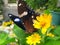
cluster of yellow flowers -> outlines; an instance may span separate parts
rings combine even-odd
[[[52,37],[54,37],[54,34],[50,33],[48,33],[47,36]]]
[[[48,29],[48,28],[52,27],[50,28],[54,28],[54,26],[51,27],[52,18],[51,14],[42,14],[38,16],[37,16],[35,20],[33,20],[33,24],[34,28],[39,29],[40,29],[42,34],[50,37],[54,37],[54,34],[50,33],[51,32],[47,33]],[[33,45],[36,45],[36,43],[40,43],[42,39],[42,36],[39,35],[39,33],[35,33],[30,36],[26,37],[27,41],[26,40],[27,44]]]
[[[12,22],[11,20],[7,22],[3,22],[2,26],[7,27],[5,26],[9,26],[13,24],[13,20]]]
[[[35,33],[33,34],[25,39],[27,39],[26,43],[27,41],[27,44],[34,45],[36,45],[36,43],[40,43],[41,37],[38,33]]]
[[[37,20],[33,20],[34,25],[33,23],[34,28],[41,29],[42,34],[45,34],[47,30],[51,25],[52,18],[51,14],[41,14],[41,15],[36,17]]]

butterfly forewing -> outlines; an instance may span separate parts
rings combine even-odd
[[[12,14],[8,14],[8,15],[13,22],[18,26],[24,30],[26,30],[23,24],[23,23],[19,17],[15,16]]]
[[[32,20],[38,15],[30,8],[29,7],[25,1],[21,0],[19,0],[18,3],[18,12],[19,16],[22,20],[26,29],[27,32],[31,33],[36,30],[35,29],[33,26],[33,24]]]

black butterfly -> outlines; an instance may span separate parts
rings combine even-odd
[[[40,14],[36,13],[35,12],[35,11],[30,8],[29,7],[25,1],[23,0],[19,0],[18,3],[18,8],[19,20],[20,18],[22,22],[18,23],[17,25],[18,25],[22,24],[22,27],[20,26],[18,26],[24,29],[26,32],[31,33],[35,31],[36,30],[33,26],[33,21],[31,20],[36,19],[36,16]],[[14,21],[13,18],[12,20]],[[23,24],[22,23],[23,21]]]
[[[15,16],[12,14],[8,14],[8,15],[13,22],[18,26],[22,28],[24,30],[26,30],[24,26],[23,27],[23,23],[19,17]]]
[[[26,32],[31,33],[36,30],[33,26],[33,21],[31,20],[35,19],[38,14],[36,13],[35,12],[35,11],[28,7],[27,3],[25,1],[21,0],[19,0],[18,3],[18,12],[19,16],[22,20],[26,29]]]

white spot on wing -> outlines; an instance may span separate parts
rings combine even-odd
[[[16,22],[21,20],[17,18],[13,21],[17,21]]]
[[[19,17],[22,17],[27,15],[29,13],[26,11],[22,13]]]
[[[20,2],[19,6],[23,5],[21,4]]]
[[[34,16],[31,17],[34,18]]]
[[[22,24],[24,24],[23,22]]]
[[[12,15],[9,15],[10,18]]]

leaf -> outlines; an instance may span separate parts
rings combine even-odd
[[[52,39],[56,40],[59,40],[60,38],[60,37],[57,37],[57,36]]]
[[[4,43],[2,45],[6,44],[4,45],[6,45],[12,42],[16,42],[15,39],[16,38],[12,38],[8,37]]]
[[[8,36],[8,34],[2,31],[0,31],[0,45],[4,43],[6,40]]]
[[[60,45],[60,26],[57,26],[54,30],[54,32],[53,32],[56,36],[53,38],[51,38],[51,37],[46,40],[45,45]]]
[[[54,36],[56,37],[46,37],[46,41],[51,40],[56,40],[54,41],[59,40],[60,40],[60,37]]]
[[[60,26],[57,26],[54,31],[54,34],[58,36],[60,36]]]
[[[46,9],[48,10],[44,10],[44,13],[49,14],[50,14],[50,10]]]
[[[44,44],[47,45],[60,45],[60,40],[54,41],[55,40],[52,40],[48,41]]]
[[[24,35],[26,35],[24,30],[23,30],[19,27],[16,25],[15,24],[13,32],[15,33],[18,38],[22,38],[27,37]]]
[[[20,42],[18,43],[22,43],[20,44],[25,45],[26,43],[26,36],[29,34],[26,34],[24,30],[23,30],[19,27],[16,25],[15,24],[14,29],[13,31],[19,40]]]

